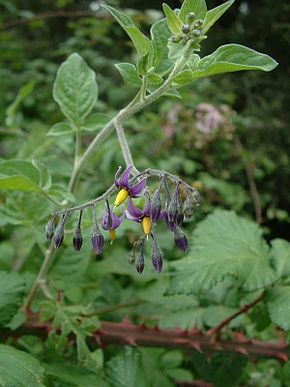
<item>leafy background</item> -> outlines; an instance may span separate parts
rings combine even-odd
[[[81,253],[73,253],[71,241],[76,218],[71,220],[63,247],[58,252],[47,278],[48,290],[55,300],[62,290],[62,304],[47,300],[40,291],[32,311],[40,312],[43,322],[53,319],[53,328],[48,339],[43,341],[36,335],[22,335],[16,340],[8,339],[0,348],[0,385],[18,387],[23,379],[27,385],[70,386],[137,386],[172,386],[181,381],[203,380],[218,386],[249,385],[289,385],[289,363],[281,364],[276,360],[259,360],[255,364],[242,355],[214,354],[210,359],[196,351],[185,353],[179,350],[109,346],[104,349],[89,347],[87,338],[100,320],[120,322],[126,315],[134,322],[161,328],[211,329],[265,289],[265,300],[250,312],[232,321],[230,329],[246,332],[247,337],[269,341],[288,340],[289,320],[290,230],[289,203],[289,138],[287,134],[289,118],[289,63],[287,56],[289,41],[289,4],[285,1],[263,0],[237,1],[214,28],[202,48],[202,56],[210,53],[223,44],[237,42],[269,54],[280,63],[274,73],[246,72],[202,79],[182,89],[182,100],[164,97],[125,124],[137,168],[158,167],[181,176],[201,192],[202,204],[186,228],[192,246],[186,257],[177,251],[168,232],[161,228],[158,234],[166,261],[163,274],[154,274],[149,261],[141,277],[126,263],[131,243],[139,232],[138,226],[125,225],[120,230],[117,241],[111,246],[107,242],[104,255],[96,259],[90,247],[91,216],[85,214],[84,232],[85,242]],[[73,135],[47,136],[48,131],[63,118],[52,96],[52,87],[58,67],[72,52],[78,52],[95,72],[99,90],[94,112],[111,115],[126,104],[134,94],[134,90],[123,82],[114,65],[120,62],[134,63],[136,55],[127,36],[107,13],[92,17],[88,2],[71,0],[15,2],[1,0],[0,5],[0,124],[1,237],[0,248],[0,325],[16,329],[25,321],[25,315],[17,312],[41,265],[46,247],[43,231],[50,212],[56,208],[47,195],[57,201],[70,200],[80,203],[101,194],[112,182],[116,166],[123,163],[117,140],[112,134],[94,155],[83,172],[74,198],[66,191],[73,160]],[[136,23],[147,35],[151,24],[161,16],[159,2],[115,1],[107,4],[127,9]],[[211,128],[204,119],[204,114],[213,113],[219,122]],[[88,123],[84,144],[95,134]],[[66,338],[71,331],[76,335],[77,347]],[[91,315],[78,324],[80,314]],[[209,8],[223,2],[208,1]],[[168,1],[169,5],[177,7],[181,3]],[[14,192],[15,183],[22,189]]]

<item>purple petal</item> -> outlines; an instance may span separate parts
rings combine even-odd
[[[101,223],[104,230],[115,229],[119,227],[123,219],[123,216],[119,217],[113,212],[111,214],[112,223],[110,227],[109,227],[108,223],[109,219],[108,213],[106,211],[104,215],[103,215]]]
[[[143,179],[143,180],[134,186],[133,187],[129,187],[129,190],[132,197],[138,197],[143,192],[146,185],[146,178]]]
[[[133,199],[129,198],[128,203],[128,210],[129,214],[135,218],[140,218],[144,216],[144,212],[138,208],[133,205],[132,200]]]
[[[131,165],[129,165],[122,175],[115,184],[119,184],[120,186],[124,188],[128,188],[129,190],[129,179],[133,166]]]
[[[129,220],[133,221],[137,223],[140,223],[140,220],[138,216],[137,218],[131,215],[130,214],[126,209],[125,214],[126,218]]]

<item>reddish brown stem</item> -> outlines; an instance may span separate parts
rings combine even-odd
[[[172,330],[161,330],[157,328],[148,328],[143,325],[136,325],[126,320],[120,323],[108,322],[102,321],[100,329],[96,330],[91,338],[91,342],[103,346],[110,344],[157,347],[172,348],[179,348],[185,350],[193,350],[208,353],[216,352],[239,353],[254,358],[274,358],[284,362],[288,360],[289,349],[286,343],[268,343],[255,340],[250,340],[241,334],[234,336],[234,340],[217,340],[215,335],[211,336],[195,329],[191,331],[182,331],[178,329]],[[43,324],[36,322],[29,322],[14,332],[7,329],[0,330],[0,337],[4,338],[9,337],[18,337],[24,335],[31,334],[46,338],[50,330],[52,329],[49,323]]]
[[[260,296],[250,303],[245,305],[242,307],[236,312],[224,320],[219,324],[215,327],[208,331],[207,334],[217,336],[221,331],[224,327],[228,326],[231,321],[237,317],[248,312],[248,311],[261,301],[262,301],[264,297],[264,293],[263,292]]]

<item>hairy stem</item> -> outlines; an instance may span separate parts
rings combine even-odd
[[[133,166],[133,170],[132,171],[134,174],[138,174],[139,172],[137,168],[135,167],[132,156],[131,151],[125,136],[124,129],[121,122],[117,119],[115,121],[115,126],[118,138],[121,148],[124,160],[125,160],[126,166],[132,165]]]

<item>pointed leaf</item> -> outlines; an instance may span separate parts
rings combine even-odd
[[[123,28],[126,27],[134,27],[135,25],[132,19],[126,14],[110,6],[103,4],[102,3],[102,7],[109,11],[115,19]]]
[[[100,113],[95,113],[86,118],[86,119],[83,124],[82,123],[81,129],[88,131],[94,131],[100,129],[101,129],[109,122],[112,117],[110,114]]]
[[[116,69],[117,68],[121,75],[125,83],[131,86],[138,88],[140,87],[142,83],[141,79],[138,74],[136,68],[133,64],[127,63],[120,63],[115,65]]]
[[[268,308],[271,320],[280,327],[285,330],[290,330],[290,286],[281,287],[273,288],[268,291],[266,295],[266,301]]]
[[[44,369],[38,360],[26,352],[17,350],[10,346],[6,345],[0,344],[0,385],[8,387],[26,387],[30,386],[37,387],[45,387],[46,383],[45,382],[44,373]]]
[[[262,237],[262,231],[256,224],[246,219],[237,216],[234,212],[217,210],[198,225],[193,234],[193,242],[187,257],[173,264],[176,271],[172,276],[171,283],[169,289],[169,293],[188,293],[211,289],[216,284],[221,281],[227,276],[235,276],[237,286],[241,286],[247,291],[258,289],[273,283],[276,279],[276,275],[270,265],[269,249],[266,243]]]
[[[172,9],[165,3],[162,4],[162,5],[164,13],[165,13],[167,21],[167,24],[170,30],[173,34],[178,34],[181,32],[182,26],[183,25],[181,21]]]
[[[247,47],[236,44],[229,44],[220,47],[213,53],[201,59],[195,72],[193,77],[198,78],[215,75],[216,74],[246,70],[255,70],[270,71],[277,67],[278,63],[268,55],[256,51]]]
[[[59,67],[53,87],[53,96],[64,115],[78,127],[89,113],[95,105],[97,99],[98,93],[97,85],[94,72],[78,54],[74,53]]]
[[[167,48],[168,41],[171,35],[171,33],[167,25],[166,18],[159,20],[153,24],[150,31],[151,35],[152,42],[153,58],[153,65],[156,73],[163,75],[168,70],[169,70],[172,65],[173,61],[168,59],[168,46]]]
[[[47,133],[48,136],[58,136],[70,134],[74,132],[75,131],[73,127],[67,123],[63,122],[59,122],[51,127],[49,131]]]
[[[39,183],[43,190],[48,190],[51,186],[52,182],[51,175],[49,170],[44,163],[39,160],[33,159],[32,161],[32,165],[38,170],[39,174]]]
[[[208,11],[206,15],[204,23],[203,32],[206,33],[216,22],[231,6],[234,2],[236,0],[230,0]]]
[[[185,0],[182,5],[180,12],[179,17],[185,24],[187,20],[186,20],[188,13],[192,12],[196,15],[196,19],[204,19],[206,15],[207,9],[206,3],[205,0]]]

